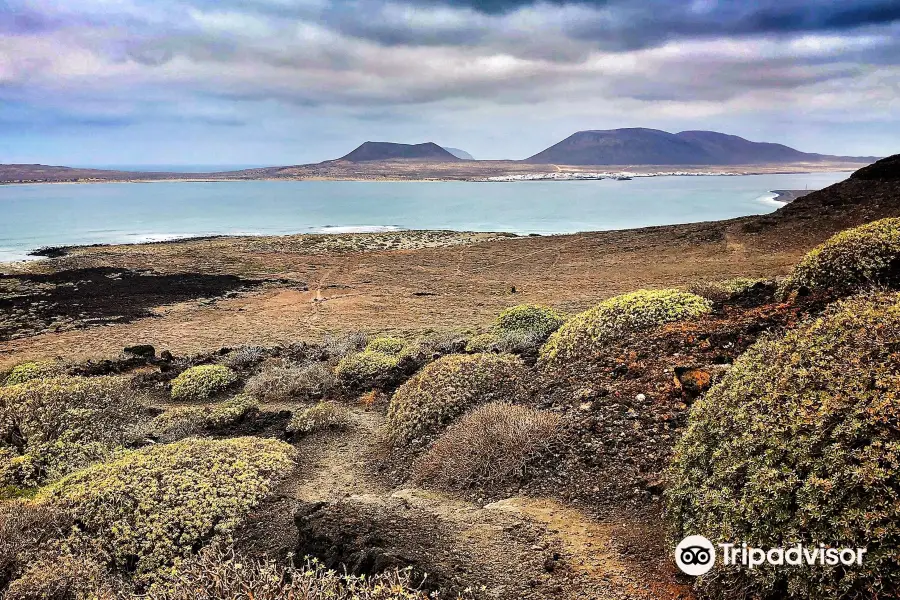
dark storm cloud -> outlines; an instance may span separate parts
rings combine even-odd
[[[573,6],[597,9],[596,15],[571,24],[570,31],[578,37],[594,39],[602,47],[623,49],[648,47],[669,39],[731,35],[777,35],[793,33],[838,32],[870,26],[882,26],[900,21],[900,1],[896,0],[588,0],[581,1],[555,0],[491,0],[484,2],[473,0],[425,0],[411,3],[417,6],[446,6],[470,9],[488,15],[503,15],[525,8],[542,6],[555,7]],[[352,3],[341,2],[346,7]]]
[[[723,36],[781,36],[791,34],[839,32],[874,26],[885,26],[900,20],[900,3],[896,0],[861,0],[850,2],[780,0],[721,2],[699,0],[694,2],[649,0],[642,2],[610,2],[594,17],[572,24],[569,31],[577,38],[594,40],[602,47],[610,49],[629,49],[651,47],[668,40],[707,38]]]
[[[894,0],[699,0],[440,0],[419,0],[411,3],[422,6],[437,4],[469,8],[488,14],[502,14],[538,4],[561,6],[568,5],[579,5],[623,11],[631,15],[643,14],[663,25],[670,24],[678,27],[691,22],[713,25],[718,32],[745,33],[766,33],[827,30],[838,30],[868,25],[880,25],[900,20],[900,3]]]

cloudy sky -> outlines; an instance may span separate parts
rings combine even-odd
[[[524,158],[579,130],[642,126],[668,130],[713,129],[762,141],[777,141],[808,151],[852,155],[884,155],[900,152],[900,0],[625,0],[568,1],[239,0],[0,0],[0,162],[36,162],[73,165],[160,164],[299,164],[341,156],[364,140],[437,143],[464,149],[479,158]]]

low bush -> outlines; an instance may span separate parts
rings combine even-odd
[[[54,505],[71,512],[80,527],[73,535],[91,540],[105,553],[116,570],[134,574],[134,580],[139,586],[152,582],[163,568],[170,567],[176,559],[188,557],[213,539],[227,539],[250,510],[261,501],[290,470],[293,464],[294,449],[283,442],[248,437],[223,440],[189,439],[167,444],[151,446],[127,453],[112,461],[92,466],[72,474],[42,490],[35,500]]]
[[[588,310],[573,317],[552,334],[540,351],[540,359],[548,362],[576,358],[594,353],[607,343],[624,333],[644,330],[678,320],[693,318],[708,312],[711,308],[709,301],[694,294],[673,289],[663,290],[641,290],[611,298]]]
[[[217,547],[201,552],[196,559],[185,562],[155,585],[147,596],[148,600],[215,600],[230,599],[283,600],[427,600],[430,596],[417,590],[411,585],[409,572],[393,570],[366,577],[358,577],[329,570],[316,560],[308,560],[300,567],[280,567],[274,562],[238,556],[231,550],[224,551]]]
[[[399,360],[397,356],[369,350],[357,353],[349,354],[340,360],[335,369],[335,373],[339,381],[346,386],[353,388],[363,388],[377,386],[382,384],[391,377],[399,365]]]
[[[494,485],[521,478],[525,466],[549,445],[560,426],[558,415],[525,407],[503,403],[491,403],[473,410],[451,426],[416,463],[413,470],[413,478],[418,483],[425,483],[443,488],[456,490],[479,486]]]
[[[286,430],[290,433],[304,435],[318,431],[329,429],[340,429],[345,428],[352,422],[349,409],[332,401],[324,401],[302,410],[293,415]]]
[[[212,406],[207,410],[204,422],[204,426],[208,429],[214,430],[232,426],[240,422],[251,413],[257,411],[259,407],[258,403],[252,398],[243,394],[235,397]]]
[[[813,290],[829,290],[843,294],[871,286],[900,287],[900,218],[887,218],[841,232],[807,254],[795,268],[785,286],[788,292],[804,287]]]
[[[24,383],[31,380],[48,378],[62,376],[65,372],[65,365],[60,361],[35,361],[20,364],[12,368],[12,369],[5,378],[4,385],[9,386]]]
[[[187,406],[167,409],[147,423],[145,427],[138,427],[135,433],[136,438],[142,438],[167,443],[200,434],[204,428],[205,406]]]
[[[223,360],[224,365],[234,370],[245,370],[255,366],[266,358],[267,352],[265,348],[257,346],[244,346],[229,353]]]
[[[406,342],[399,338],[387,336],[370,339],[364,350],[393,355],[398,355],[403,351],[406,346]]]
[[[438,356],[443,355],[464,352],[467,341],[467,335],[461,332],[449,331],[435,332],[422,337],[407,345],[400,354],[401,358],[407,357],[426,362]]]
[[[465,347],[465,351],[471,353],[488,353],[497,351],[499,346],[500,340],[498,336],[494,333],[489,332],[476,335],[469,339]]]
[[[494,329],[501,335],[510,333],[529,334],[539,338],[545,339],[556,330],[565,322],[565,318],[559,313],[551,308],[539,305],[527,304],[522,304],[503,310],[500,314]]]
[[[497,350],[502,353],[507,353],[523,355],[536,355],[546,338],[543,334],[535,332],[523,331],[511,331],[501,335],[498,341]]]
[[[757,286],[772,286],[775,284],[770,280],[755,278],[751,278],[739,277],[726,280],[709,282],[697,282],[689,286],[688,291],[692,293],[714,302],[724,302],[746,293]]]
[[[518,330],[514,330],[501,333],[487,333],[478,335],[471,338],[466,346],[465,351],[472,353],[500,353],[526,355],[536,353],[546,338],[543,334],[532,331]]]
[[[521,360],[514,356],[494,354],[475,354],[471,355],[449,355],[427,365],[395,391],[391,399],[388,411],[388,423],[389,433],[395,444],[408,444],[417,438],[437,433],[473,406],[496,401],[511,401],[520,399],[525,393],[524,382],[527,370]]]
[[[900,294],[887,294],[864,298],[852,298],[831,307],[825,315],[781,336],[760,340],[738,359],[725,378],[692,406],[687,427],[675,450],[666,497],[673,539],[700,533],[715,542],[744,542],[756,548],[790,547],[798,543],[817,548],[821,543],[831,547],[868,548],[862,567],[822,566],[799,568],[761,566],[754,570],[720,566],[700,580],[704,590],[713,597],[796,598],[891,598],[900,596],[900,567],[896,561],[900,534],[900,402]]]
[[[122,598],[102,564],[87,554],[72,555],[64,552],[54,552],[42,556],[30,564],[21,575],[10,584],[4,596],[4,600],[116,600]]]
[[[328,333],[323,337],[322,348],[328,357],[334,359],[339,359],[351,353],[362,351],[366,347],[368,337],[365,333],[357,331],[358,332],[334,333]]]
[[[229,368],[222,365],[201,365],[186,369],[171,381],[171,398],[176,401],[201,401],[206,400],[216,394],[223,392],[237,381],[237,375]]]
[[[233,426],[241,422],[250,414],[258,410],[259,404],[252,398],[245,395],[239,395],[231,399],[215,404],[203,406],[189,406],[172,408],[154,418],[146,429],[146,435],[163,442],[170,442],[207,431],[214,431]]]
[[[56,377],[47,379],[33,379],[20,384],[0,388],[0,484],[32,487],[103,458],[126,439],[127,429],[138,419],[146,400],[131,388],[125,379],[114,377]]]
[[[310,364],[300,365],[274,366],[266,368],[248,381],[245,387],[245,392],[258,399],[265,402],[280,402],[299,399],[309,399],[320,398],[331,392],[337,383],[336,377],[332,369],[326,364],[322,362],[315,362]]]
[[[36,561],[38,556],[51,548],[51,544],[66,535],[72,523],[70,515],[51,506],[40,505],[26,500],[9,500],[0,502],[0,597],[9,583],[21,576],[30,565]]]

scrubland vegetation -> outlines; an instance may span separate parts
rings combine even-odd
[[[511,305],[481,334],[450,333],[416,338],[335,333],[319,341],[274,348],[248,347],[191,357],[151,358],[119,375],[86,375],[86,366],[55,361],[22,364],[3,376],[0,397],[0,589],[6,598],[109,598],[139,594],[162,600],[196,598],[326,598],[423,599],[428,594],[397,561],[402,552],[356,558],[360,572],[347,573],[304,556],[258,555],[241,545],[245,529],[276,508],[309,454],[333,435],[347,441],[364,434],[359,423],[369,419],[380,427],[370,465],[387,482],[418,486],[486,502],[512,494],[554,497],[603,514],[651,514],[675,543],[687,533],[769,547],[805,543],[868,548],[862,568],[717,569],[693,583],[701,596],[747,598],[891,598],[899,594],[900,425],[900,287],[897,219],[887,219],[841,233],[809,253],[784,282],[746,278],[696,283],[683,289],[641,290],[609,298],[568,318],[550,306]],[[366,528],[361,538],[386,545],[396,537],[376,529],[378,522],[360,518],[346,526]],[[651,546],[666,563],[671,549]]]
[[[710,311],[710,303],[697,295],[673,289],[669,290],[643,290],[614,297],[584,312],[574,316],[555,332],[541,349],[541,359],[545,361],[556,361],[577,358],[600,349],[607,342],[625,332],[643,330],[670,322],[698,316]]]
[[[388,410],[388,427],[391,438],[398,444],[407,444],[421,440],[425,436],[436,434],[471,407],[494,401],[514,401],[524,394],[525,370],[523,363],[515,356],[477,353],[470,355],[452,355],[444,357],[428,365],[397,389],[393,395]]]
[[[868,548],[865,567],[849,570],[836,568],[773,570],[719,569],[706,585],[715,589],[739,589],[750,595],[773,597],[784,591],[797,598],[850,598],[871,591],[886,595],[897,590],[896,545],[900,529],[900,464],[897,417],[900,412],[900,355],[900,294],[890,293],[856,297],[834,304],[824,315],[784,334],[760,340],[743,355],[720,383],[694,405],[688,426],[674,454],[668,504],[676,539],[701,530],[711,539],[738,539],[763,548],[824,541],[835,547]]]
[[[172,399],[178,401],[202,401],[224,391],[238,379],[230,368],[220,365],[201,365],[185,370],[172,381],[171,391]]]
[[[900,218],[887,218],[845,231],[833,237],[809,253],[797,266],[785,286],[789,291],[802,289],[848,293],[876,285],[897,286],[900,281]]]

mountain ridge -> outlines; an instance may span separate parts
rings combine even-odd
[[[803,152],[782,144],[763,142],[754,142],[738,136],[705,130],[687,130],[674,134],[661,130],[646,128],[622,128],[606,130],[585,130],[577,132],[521,162],[534,164],[597,165],[737,165],[835,161],[873,162],[877,157],[846,157]]]

